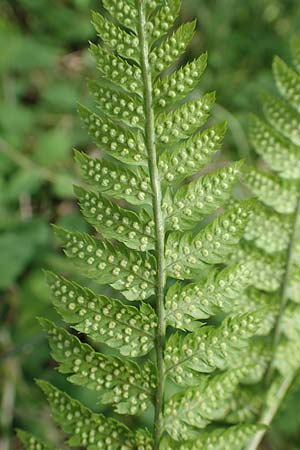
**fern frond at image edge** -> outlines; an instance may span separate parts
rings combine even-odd
[[[196,90],[207,63],[207,54],[202,55],[177,70],[173,69],[195,34],[195,20],[173,28],[180,9],[180,1],[130,0],[126,3],[115,0],[103,0],[107,15],[93,13],[93,22],[102,45],[90,45],[100,76],[89,84],[97,107],[94,112],[80,105],[79,112],[91,136],[103,154],[98,159],[76,150],[75,158],[87,187],[74,187],[82,213],[98,234],[79,233],[55,226],[55,232],[63,244],[64,251],[84,277],[111,288],[112,298],[95,292],[58,274],[46,273],[56,310],[67,325],[85,336],[85,343],[69,331],[46,319],[39,319],[48,336],[51,350],[60,372],[67,375],[70,382],[94,391],[100,404],[111,406],[118,418],[96,413],[54,386],[44,381],[37,382],[48,399],[54,420],[69,437],[67,444],[88,449],[123,450],[163,450],[220,449],[241,450],[253,435],[265,426],[255,424],[253,385],[262,379],[268,363],[265,347],[252,337],[269,333],[265,307],[244,312],[253,266],[252,261],[228,263],[247,227],[255,202],[251,200],[230,202],[232,190],[243,170],[241,162],[232,163],[216,171],[211,163],[219,150],[227,125],[222,123],[203,129],[215,101],[215,92],[197,96]],[[20,430],[19,436],[26,448],[39,450],[53,448],[36,437]],[[153,410],[153,423],[149,431],[141,426],[143,414]],[[130,429],[121,416],[132,416],[138,426]],[[95,350],[93,343],[115,350],[111,353]],[[166,394],[166,386],[172,386],[173,394]],[[246,406],[242,399],[250,399]]]
[[[300,235],[299,231],[300,197],[300,160],[299,156],[300,132],[300,40],[294,39],[292,43],[293,63],[295,69],[290,68],[282,59],[276,56],[273,62],[273,73],[280,96],[265,94],[262,97],[264,120],[252,115],[250,122],[250,138],[257,153],[260,157],[259,168],[249,168],[245,173],[244,182],[260,200],[256,206],[255,211],[248,223],[240,252],[237,252],[234,261],[256,261],[251,274],[251,296],[256,299],[256,305],[262,304],[261,299],[268,307],[268,316],[266,320],[271,328],[266,345],[269,345],[268,368],[264,379],[268,389],[261,387],[264,399],[260,409],[260,422],[269,427],[297,377],[300,366],[299,348],[300,280],[300,264],[299,253]],[[249,443],[246,450],[257,450],[266,430],[261,430]]]

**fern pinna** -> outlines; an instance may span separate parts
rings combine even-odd
[[[299,338],[300,298],[300,263],[299,254],[300,236],[299,232],[300,194],[300,159],[299,155],[300,135],[300,42],[296,40],[292,44],[295,69],[290,68],[281,58],[275,57],[273,64],[273,71],[280,97],[268,94],[263,95],[262,99],[265,121],[253,115],[250,125],[250,137],[256,151],[261,158],[257,168],[247,170],[244,178],[247,185],[260,200],[256,206],[255,212],[249,220],[244,236],[246,242],[235,258],[254,263],[250,278],[252,287],[245,296],[252,300],[244,302],[246,313],[264,304],[268,306],[265,333],[271,332],[265,342],[268,361],[268,368],[265,379],[265,384],[270,387],[265,399],[261,405],[261,423],[270,424],[293,381],[300,367]],[[265,432],[261,430],[248,446],[248,450],[256,450]],[[265,391],[264,385],[261,390]]]
[[[241,169],[239,162],[201,176],[194,177],[209,164],[219,149],[226,128],[224,123],[202,130],[215,99],[214,92],[195,99],[197,85],[206,65],[206,53],[175,71],[175,64],[193,37],[195,21],[171,29],[180,9],[180,1],[135,0],[104,0],[105,17],[94,12],[93,22],[102,43],[91,47],[101,76],[90,85],[98,108],[97,113],[80,106],[80,113],[90,133],[104,155],[98,160],[77,151],[76,159],[88,188],[77,187],[76,191],[84,217],[101,236],[94,236],[56,228],[57,235],[63,242],[66,254],[80,270],[82,275],[113,289],[113,298],[100,295],[58,275],[48,273],[47,278],[53,293],[54,306],[65,322],[90,340],[111,347],[114,351],[101,353],[68,331],[42,318],[41,323],[48,334],[53,356],[58,363],[60,371],[68,375],[70,381],[95,391],[99,402],[113,407],[118,419],[96,414],[49,383],[38,382],[50,402],[53,417],[69,436],[69,445],[88,449],[123,450],[173,449],[240,450],[259,427],[248,422],[252,417],[245,405],[250,394],[247,384],[256,382],[265,366],[255,363],[265,350],[250,339],[260,332],[265,320],[265,309],[244,313],[239,303],[248,284],[250,264],[239,263],[228,266],[227,261],[245,230],[252,208],[253,201],[240,202],[216,214],[228,201]],[[127,428],[120,415],[141,417],[148,408],[153,409],[153,429]],[[50,448],[37,438],[20,431],[20,437],[30,450]]]

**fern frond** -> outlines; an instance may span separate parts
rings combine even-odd
[[[239,314],[256,311],[263,307],[265,313],[263,319],[257,332],[258,335],[268,335],[275,323],[277,315],[279,311],[280,299],[279,295],[274,295],[274,292],[269,293],[258,290],[253,288],[249,288],[244,292],[236,298],[232,308],[232,312]],[[248,277],[248,283],[251,283],[249,275]]]
[[[103,42],[112,53],[115,52],[120,56],[135,61],[137,64],[139,61],[139,41],[137,36],[133,33],[129,33],[124,29],[116,25],[97,12],[93,12],[92,18],[92,22],[94,26],[97,33]]]
[[[156,131],[158,146],[174,144],[179,140],[187,138],[203,125],[204,125],[208,118],[210,110],[215,102],[215,93],[213,92],[204,95],[202,98],[196,101],[191,101],[180,106],[173,111],[163,114],[158,115],[156,127]]]
[[[121,2],[117,0],[103,0],[103,5],[109,14],[113,17],[122,25],[128,29],[136,33],[137,31],[137,24],[135,11],[133,10],[134,2],[131,2],[131,5],[125,5]]]
[[[150,18],[147,24],[147,32],[150,46],[156,42],[167,34],[177,18],[180,8],[181,4],[181,0],[167,0],[163,2],[158,1],[159,6],[159,10],[154,14]],[[154,6],[152,3],[152,9]]]
[[[199,172],[205,165],[209,163],[220,148],[222,140],[226,131],[226,123],[223,122],[217,125],[197,133],[190,138],[182,141],[170,152],[169,150],[163,151],[159,158],[158,165],[161,181],[163,184],[178,185],[182,180]]]
[[[53,304],[58,312],[66,323],[71,324],[78,331],[84,333],[97,342],[102,342],[109,346],[118,349],[122,355],[129,355],[133,357],[141,356],[149,352],[154,346],[155,334],[155,330],[157,326],[157,318],[152,306],[143,302],[139,308],[126,305],[121,301],[108,298],[102,295],[97,295],[90,290],[55,274],[48,272],[46,273],[48,284],[52,291]]]
[[[122,199],[127,201],[130,203],[140,205],[151,203],[151,195],[150,180],[143,168],[139,167],[134,170],[122,167],[115,163],[107,160],[93,159],[81,152],[76,152],[75,157],[81,171],[83,178],[97,191],[118,199]]]
[[[105,47],[91,43],[90,51],[97,64],[97,68],[103,78],[110,80],[112,72],[114,74],[113,81],[114,84],[129,93],[134,93],[139,95],[142,97],[143,88],[141,68],[136,65],[130,64],[124,59],[115,54],[110,53]]]
[[[243,384],[250,385],[258,383],[262,381],[264,377],[266,371],[271,361],[272,357],[272,348],[270,344],[264,340],[257,339],[253,342],[249,342],[251,344],[242,348],[237,352],[233,352],[231,356],[232,360],[230,365],[237,368],[241,366],[241,360],[243,363],[243,367],[246,368],[245,373],[243,380],[242,379]],[[258,326],[257,333],[258,337],[261,333],[261,327],[263,323],[263,318]]]
[[[239,255],[257,262],[252,274],[251,284],[264,293],[257,293],[257,299],[266,299],[264,291],[274,292],[268,295],[271,301],[268,315],[269,319],[266,323],[266,331],[270,334],[272,343],[266,376],[266,380],[270,387],[263,405],[260,420],[269,426],[286,394],[300,365],[296,349],[299,344],[299,307],[291,302],[299,303],[299,292],[300,280],[298,252],[299,231],[300,195],[299,147],[300,143],[299,73],[289,68],[280,58],[276,57],[273,64],[274,77],[281,97],[279,98],[266,94],[262,98],[264,115],[267,123],[254,117],[250,124],[250,133],[255,149],[265,162],[266,170],[263,172],[254,168],[245,176],[246,183],[258,197],[261,203],[257,208],[257,214],[252,216],[246,229],[245,238],[251,243],[244,247]],[[263,430],[255,436],[246,450],[257,450],[264,434]],[[279,378],[277,372],[282,373]]]
[[[273,63],[273,71],[277,86],[282,96],[300,113],[300,78],[299,74],[294,71],[279,57],[275,57]]]
[[[47,331],[49,338],[49,343],[52,351],[52,355],[59,364],[59,369],[61,373],[72,374],[67,378],[73,383],[84,386],[90,389],[97,391],[99,400],[102,404],[113,404],[116,411],[121,414],[130,414],[134,415],[146,410],[152,397],[156,381],[151,365],[147,365],[141,370],[139,366],[132,361],[126,360],[96,352],[90,345],[84,344],[75,336],[45,319],[40,319],[43,328]]]
[[[292,230],[292,219],[290,215],[284,215],[271,210],[262,204],[257,204],[253,213],[248,222],[245,230],[244,237],[247,241],[251,241],[257,247],[267,253],[272,254],[281,251],[287,250],[289,243]]]
[[[249,286],[250,266],[243,264],[237,264],[227,267],[221,271],[217,270],[210,271],[205,279],[195,283],[190,283],[183,287],[180,282],[174,283],[169,289],[166,294],[166,308],[167,324],[180,329],[192,331],[202,324],[196,321],[218,314],[222,311],[228,313],[233,311],[235,303],[243,296],[244,290]]]
[[[217,375],[211,378],[202,376],[196,388],[192,387],[183,392],[176,394],[170,398],[166,405],[164,426],[170,435],[175,440],[188,440],[197,438],[197,429],[205,428],[211,421],[222,419],[228,411],[229,407],[228,401],[244,375],[243,370],[236,370],[232,371],[228,371],[223,374]]]
[[[257,334],[257,330],[264,314],[264,310],[235,316],[225,319],[219,327],[205,326],[183,337],[178,333],[173,334],[167,341],[165,355],[166,369],[169,373],[169,376],[179,384],[184,386],[197,384],[199,373],[210,373],[217,369],[224,370],[230,367],[233,359],[240,348],[244,346],[251,337]]]
[[[242,385],[237,387],[235,391],[233,396],[230,401],[230,411],[225,418],[225,422],[230,424],[251,423],[255,423],[258,415],[263,405],[265,399],[264,392],[261,391],[252,386],[244,386]]]
[[[286,336],[288,339],[298,341],[299,343],[300,335],[300,306],[297,304],[291,303],[287,305],[287,306],[281,319],[280,326],[282,334]]]
[[[111,118],[119,121],[123,126],[136,127],[141,129],[143,124],[143,115],[144,113],[138,96],[131,94],[124,93],[116,89],[112,84],[100,79],[100,80],[90,82],[89,87],[95,98],[97,107],[101,112],[103,114],[109,114]]]
[[[153,250],[155,245],[154,234],[154,223],[152,217],[143,209],[138,216],[135,212],[120,207],[114,202],[112,202],[102,195],[84,189],[76,186],[74,190],[79,201],[82,213],[89,223],[94,225],[95,229],[107,239],[116,239],[123,243],[129,248],[142,251]]]
[[[177,71],[162,79],[158,78],[154,86],[154,100],[158,108],[167,108],[183,99],[196,87],[199,82],[199,80],[207,65],[207,53],[203,53],[200,57],[189,63],[188,63]]]
[[[171,36],[164,40],[160,46],[155,47],[150,51],[149,56],[149,62],[153,79],[154,79],[160,74],[180,58],[181,55],[183,54],[195,33],[195,26],[196,22],[194,21],[181,25]]]
[[[138,253],[128,249],[120,244],[114,247],[110,242],[105,242],[99,239],[95,239],[91,235],[81,233],[71,232],[55,226],[55,231],[57,235],[63,243],[66,255],[73,260],[76,265],[82,272],[86,276],[93,279],[98,283],[103,284],[109,284],[117,290],[121,290],[123,295],[129,300],[144,300],[154,293],[155,260],[152,255],[148,254],[144,257]]]
[[[198,270],[205,269],[208,265],[224,263],[227,256],[232,253],[234,247],[238,244],[243,232],[252,209],[253,201],[246,201],[245,203],[231,209],[222,215],[217,217],[213,222],[202,230],[195,236],[189,233],[181,235],[179,232],[174,232],[169,235],[166,246],[166,257],[168,272],[172,277],[180,279],[191,279],[197,277]]]
[[[237,253],[231,256],[231,261],[236,263],[241,261],[252,264],[253,269],[251,271],[249,279],[252,286],[258,289],[269,292],[273,292],[279,289],[284,272],[284,267],[285,263],[284,254],[278,253],[270,255],[257,248],[250,244],[247,245],[243,244]]]
[[[247,424],[213,430],[209,433],[203,433],[200,438],[195,441],[185,443],[174,448],[173,444],[166,444],[167,446],[162,448],[165,450],[176,450],[174,449],[183,450],[242,450],[249,440],[256,432],[266,428],[260,425]]]
[[[42,440],[39,438],[29,433],[22,430],[17,430],[17,435],[20,440],[24,446],[26,450],[56,450],[54,447],[50,446]]]
[[[165,212],[166,229],[185,231],[194,228],[195,224],[203,219],[204,216],[210,214],[223,205],[231,196],[232,190],[238,179],[238,175],[240,174],[241,162],[238,162],[210,174],[206,175],[179,188],[174,195],[168,190],[162,204],[162,208]]]
[[[278,98],[274,97],[269,94],[265,94],[263,97],[263,108],[265,115],[272,126],[278,132],[288,139],[290,139],[294,145],[300,145],[300,131],[299,118],[297,113],[289,104],[282,100]]]
[[[299,340],[282,339],[277,348],[275,357],[273,363],[274,367],[278,370],[280,374],[284,377],[291,374],[294,378],[296,372],[298,371],[300,366],[299,349]]]
[[[140,165],[147,166],[147,160],[146,149],[141,134],[137,132],[135,133],[106,117],[99,115],[80,105],[78,111],[90,135],[96,144],[100,146],[105,152],[118,160],[127,164]]]
[[[109,285],[109,298],[57,275],[47,273],[55,308],[65,322],[74,329],[74,334],[46,320],[41,323],[48,333],[53,356],[60,371],[66,374],[70,381],[94,391],[100,404],[111,406],[118,414],[143,417],[155,411],[150,434],[146,429],[131,430],[121,423],[93,412],[50,385],[42,384],[57,422],[70,437],[69,444],[89,450],[162,450],[165,441],[171,449],[208,448],[226,448],[224,439],[228,439],[234,449],[240,449],[254,427],[220,429],[214,421],[223,418],[225,413],[240,414],[241,420],[249,418],[240,404],[234,401],[241,383],[254,383],[260,379],[269,360],[269,347],[261,347],[252,337],[266,333],[272,318],[253,301],[248,309],[241,303],[247,300],[247,288],[252,279],[253,260],[247,256],[240,265],[237,253],[239,241],[247,228],[254,202],[231,202],[235,205],[228,208],[232,190],[242,170],[240,161],[217,170],[207,166],[219,150],[226,128],[225,122],[203,130],[215,101],[215,92],[200,96],[196,88],[207,64],[206,52],[177,70],[174,63],[178,62],[194,35],[196,21],[172,27],[180,8],[180,0],[104,0],[105,15],[93,13],[93,22],[101,40],[101,45],[91,44],[91,50],[99,70],[99,77],[90,83],[98,112],[79,106],[79,113],[100,151],[96,158],[77,151],[75,157],[83,178],[90,187],[75,187],[83,215],[99,235],[69,231],[56,226],[56,233],[61,240],[66,254],[74,263],[81,275],[101,285]],[[174,394],[165,406],[165,384],[174,381]],[[105,345],[102,353],[92,347],[92,341]],[[182,441],[163,440],[166,433]],[[216,431],[203,430],[210,422]],[[214,326],[204,322],[213,316]],[[81,342],[75,332],[85,333]],[[170,278],[191,281],[186,284]],[[132,307],[128,301],[137,302]]]
[[[257,153],[267,162],[271,169],[280,174],[281,177],[287,179],[297,179],[300,175],[300,164],[298,154],[298,147],[291,142],[288,138],[284,137],[269,125],[253,115],[250,122],[250,139]]]
[[[254,169],[247,172],[244,178],[246,183],[257,197],[267,206],[274,208],[278,212],[284,214],[289,214],[295,211],[297,199],[297,184],[291,180],[281,179],[276,175],[256,169]]]
[[[94,413],[79,402],[49,383],[39,380],[38,384],[46,396],[50,406],[53,418],[63,429],[69,436],[68,444],[73,447],[84,447],[88,450],[93,450],[99,441],[101,443],[103,450],[123,450],[124,446],[129,449],[136,449],[135,436],[124,424],[114,419],[105,417],[104,415]]]

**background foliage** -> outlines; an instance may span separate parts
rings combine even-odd
[[[0,21],[0,39],[1,43],[0,68],[0,278],[1,301],[0,306],[1,327],[0,338],[1,422],[4,448],[18,448],[18,443],[12,436],[12,427],[20,427],[37,432],[59,442],[60,438],[48,418],[46,403],[33,382],[33,378],[50,379],[69,392],[73,388],[54,372],[45,337],[41,332],[35,317],[41,315],[57,319],[49,305],[49,295],[41,268],[69,271],[54,239],[49,224],[54,223],[81,231],[87,231],[73,199],[72,183],[77,179],[72,158],[72,147],[94,151],[76,113],[76,103],[86,98],[86,78],[91,78],[94,68],[87,50],[87,41],[95,39],[90,22],[90,10],[101,7],[100,0],[0,0],[2,13]],[[243,157],[254,157],[247,141],[246,132],[247,114],[259,110],[259,92],[266,88],[272,90],[271,62],[275,53],[288,60],[288,41],[297,29],[300,17],[298,0],[186,0],[182,13],[183,20],[196,16],[198,20],[198,32],[187,57],[191,58],[205,50],[209,50],[209,65],[200,85],[201,91],[217,90],[218,104],[214,111],[216,117],[228,120],[229,126],[223,157],[233,160]],[[289,396],[272,432],[265,448],[295,450],[300,448],[300,418],[297,412],[300,396],[300,388],[296,385]],[[79,397],[88,405],[92,403],[87,391],[75,389],[72,395]]]

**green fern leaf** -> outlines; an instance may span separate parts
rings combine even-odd
[[[297,348],[299,336],[299,307],[291,302],[299,303],[300,272],[299,265],[299,237],[298,233],[300,204],[299,187],[300,172],[299,165],[300,121],[299,94],[300,90],[299,75],[285,64],[280,58],[276,57],[273,64],[273,72],[281,98],[274,97],[268,94],[263,96],[264,115],[269,125],[257,118],[252,119],[250,129],[252,141],[257,152],[264,160],[258,164],[265,167],[265,173],[256,169],[245,175],[246,183],[258,197],[261,203],[257,207],[256,213],[250,219],[244,236],[251,244],[243,245],[237,257],[254,263],[250,284],[258,289],[245,294],[245,302],[252,308],[269,303],[261,334],[271,335],[268,339],[271,343],[267,360],[265,383],[258,388],[265,390],[270,383],[262,406],[261,421],[269,425],[285,396],[300,366],[300,360],[297,356]],[[257,449],[264,435],[262,431],[250,443],[248,449]],[[299,63],[299,47],[294,45],[295,64]],[[264,347],[266,340],[261,339],[259,343]],[[278,376],[279,371],[283,376]]]
[[[17,435],[20,440],[24,446],[26,450],[55,450],[54,447],[50,446],[40,439],[30,433],[21,430],[17,430]]]
[[[90,49],[91,53],[97,64],[97,68],[102,76],[109,81],[113,73],[113,83],[129,93],[139,94],[142,98],[143,87],[141,70],[138,66],[130,64],[124,59],[112,54],[104,47],[95,44],[91,44]]]
[[[300,144],[300,130],[299,117],[296,111],[285,102],[279,99],[268,94],[263,95],[263,108],[265,115],[270,123],[274,129],[280,133],[285,137],[291,140],[293,144],[298,145]]]
[[[118,27],[98,13],[94,11],[93,16],[93,24],[99,36],[103,42],[110,50],[115,51],[123,58],[128,58],[138,63],[139,61],[139,52],[138,48],[139,44],[139,40],[135,34],[126,32],[123,28]]]
[[[256,384],[262,381],[265,375],[267,369],[270,363],[272,356],[272,349],[270,345],[262,340],[253,340],[250,345],[244,347],[238,352],[232,353],[232,357],[231,366],[239,368],[242,360],[245,372],[243,380],[242,379],[243,384]],[[263,323],[263,316],[261,321],[258,325],[257,335],[259,335],[261,331],[260,329]]]
[[[84,178],[95,190],[108,195],[114,198],[123,199],[133,204],[150,204],[151,202],[150,181],[144,169],[139,167],[134,170],[122,167],[111,161],[96,159],[91,158],[85,154],[76,151],[75,157]]]
[[[257,391],[256,387],[239,385],[230,401],[230,411],[225,419],[226,423],[234,424],[247,423],[252,423],[256,421],[256,418],[260,411],[263,406],[264,400],[264,392]]]
[[[181,2],[180,0],[167,0],[163,2],[157,2],[161,4],[157,12],[151,16],[149,21],[147,24],[147,31],[149,43],[150,45],[156,42],[168,33],[170,29],[173,25],[179,13]],[[151,9],[153,8],[154,4],[152,4]]]
[[[293,63],[297,71],[300,72],[300,42],[299,38],[296,37],[292,39],[291,46],[293,60]]]
[[[113,356],[104,355],[93,350],[90,345],[81,343],[79,339],[56,325],[45,319],[40,319],[43,328],[47,331],[49,338],[49,343],[52,351],[52,355],[59,364],[59,369],[61,373],[72,374],[67,378],[73,383],[84,386],[90,389],[97,391],[99,398],[99,402],[106,404],[113,404],[116,411],[120,414],[130,414],[134,415],[146,410],[151,400],[156,381],[150,365],[146,365],[142,371],[137,364],[129,360],[125,361]]]
[[[300,272],[299,261],[298,259],[297,264],[291,264],[289,282],[288,280],[287,287],[287,295],[288,299],[296,303],[300,303],[299,291],[300,287]]]
[[[276,350],[276,354],[273,362],[274,366],[279,372],[282,376],[291,375],[298,371],[300,366],[299,347],[299,341],[296,340],[282,339]]]
[[[183,287],[178,281],[170,287],[166,295],[166,309],[167,323],[170,325],[180,329],[193,331],[202,324],[196,320],[206,319],[211,316],[215,315],[222,311],[228,313],[233,311],[235,301],[238,301],[249,284],[250,267],[244,264],[238,264],[226,268],[221,271],[215,270],[210,271],[207,277],[199,282],[193,284],[189,284]]]
[[[101,414],[96,414],[76,400],[72,398],[62,391],[50,384],[44,381],[38,381],[38,384],[46,396],[51,408],[53,418],[63,429],[70,437],[67,443],[73,447],[83,447],[89,450],[95,450],[97,447],[97,442],[101,444],[103,450],[123,450],[124,448],[130,450],[136,449],[135,444],[135,435],[123,424],[114,419],[108,418]]]
[[[247,241],[251,241],[257,247],[267,253],[273,254],[273,253],[286,250],[288,247],[292,229],[292,217],[289,215],[285,215],[277,213],[264,206],[263,204],[257,204],[254,212],[249,219],[245,230],[244,237]]]
[[[224,370],[231,366],[232,359],[238,351],[238,349],[243,347],[249,339],[257,333],[257,329],[263,317],[264,311],[260,310],[249,314],[248,313],[227,318],[222,323],[219,327],[205,326],[192,333],[190,333],[183,337],[177,333],[173,334],[168,340],[165,353],[166,369],[170,377],[175,380],[177,384],[184,385],[195,385],[198,381],[199,373],[210,373],[217,369]]]
[[[217,375],[211,378],[203,376],[196,388],[192,387],[183,392],[176,394],[170,398],[166,405],[164,423],[165,428],[174,440],[188,440],[197,438],[197,429],[205,428],[211,421],[222,419],[226,414],[229,408],[228,401],[244,375],[242,370],[236,370],[232,371],[228,371],[223,374]]]
[[[286,65],[284,61],[278,57],[275,57],[273,63],[273,71],[277,86],[282,96],[300,113],[300,76]]]
[[[183,99],[196,87],[199,82],[199,80],[205,69],[207,64],[207,53],[203,53],[200,57],[184,66],[167,77],[162,79],[158,78],[154,86],[154,100],[157,105],[158,109],[167,107]]]
[[[66,255],[73,260],[77,267],[88,277],[93,279],[100,284],[110,284],[114,288],[121,291],[124,296],[129,300],[144,300],[154,293],[154,278],[156,271],[154,259],[149,253],[144,257],[120,244],[114,246],[109,242],[105,242],[94,238],[90,235],[68,231],[55,226],[55,231],[57,235],[63,243]]]
[[[106,117],[100,116],[89,110],[83,106],[79,106],[79,113],[85,125],[96,144],[98,144],[103,151],[115,158],[127,164],[147,166],[146,150],[140,133],[134,133],[127,128],[121,126]]]
[[[300,306],[292,303],[287,305],[287,306],[283,314],[281,319],[280,326],[282,334],[286,336],[288,339],[298,341],[299,343],[300,335]]]
[[[274,292],[279,288],[284,272],[284,257],[281,253],[273,255],[268,254],[250,245],[245,245],[245,243],[235,255],[231,255],[232,262],[238,262],[242,261],[251,264],[253,268],[250,275],[249,279],[252,286],[258,289],[269,292]]]
[[[292,143],[289,139],[285,138],[264,122],[259,119],[255,116],[252,116],[250,123],[250,139],[257,153],[267,162],[271,169],[280,174],[281,178],[292,179],[297,179],[300,175],[300,164],[298,154],[299,150],[297,146]]]
[[[186,49],[187,46],[190,42],[194,34],[195,30],[195,21],[193,21],[182,25],[169,37],[158,47],[154,47],[152,51],[149,56],[149,61],[153,78],[154,79],[161,73],[179,59],[179,58]]]
[[[280,301],[279,297],[272,292],[272,293],[263,292],[253,288],[248,289],[237,297],[234,304],[232,306],[232,312],[239,314],[256,311],[263,307],[265,313],[263,319],[257,331],[257,335],[268,335],[272,329],[275,324],[276,318],[279,311],[279,307]],[[250,283],[250,277],[248,276],[247,282]]]
[[[134,8],[134,2],[130,2],[126,6],[122,1],[114,0],[103,0],[103,5],[108,12],[113,17],[122,25],[128,29],[130,29],[135,32],[137,31],[137,19],[136,12]]]
[[[85,190],[79,187],[75,187],[75,193],[80,203],[82,213],[89,223],[93,225],[97,231],[103,235],[107,239],[116,239],[123,243],[129,248],[142,251],[153,250],[155,245],[154,236],[154,221],[146,211],[141,211],[139,215],[132,211],[120,207],[115,203],[108,200],[107,198],[100,194]]]
[[[199,270],[206,268],[209,265],[222,263],[238,243],[244,231],[253,203],[252,201],[246,201],[245,203],[233,208],[224,214],[218,217],[195,236],[189,233],[182,235],[178,232],[174,232],[169,235],[166,246],[166,255],[168,272],[172,277],[180,279],[191,279],[195,277]]]
[[[162,450],[164,435],[168,433],[176,439],[195,439],[189,445],[210,448],[214,442],[222,448],[227,431],[220,430],[214,421],[239,412],[241,420],[248,418],[246,409],[235,401],[242,383],[254,383],[260,380],[270,357],[270,348],[251,337],[265,334],[272,318],[253,301],[246,309],[248,283],[252,281],[252,258],[247,256],[240,265],[238,243],[246,228],[253,206],[253,200],[242,203],[230,200],[230,194],[241,170],[241,163],[234,163],[215,172],[208,167],[219,148],[227,126],[223,123],[203,129],[215,100],[215,93],[204,94],[200,99],[196,88],[207,63],[207,54],[202,55],[177,70],[176,65],[195,33],[195,21],[178,26],[173,22],[180,8],[180,0],[103,0],[104,15],[93,13],[93,22],[101,40],[100,46],[92,44],[91,50],[101,75],[90,85],[99,113],[79,107],[82,118],[99,149],[97,158],[76,151],[76,159],[83,178],[90,187],[76,187],[75,192],[86,220],[95,228],[96,236],[56,228],[67,256],[72,259],[81,276],[108,287],[112,298],[94,292],[62,277],[48,273],[47,277],[53,296],[53,304],[63,320],[79,333],[84,333],[83,341],[63,328],[44,320],[42,324],[47,331],[52,352],[60,370],[74,383],[94,391],[100,403],[120,414],[140,416],[142,424],[154,413],[150,434],[146,429],[130,430],[121,423],[95,413],[49,385],[43,386],[56,420],[70,437],[69,445],[92,450]],[[231,427],[230,441],[236,446],[239,435],[243,440],[247,434]],[[171,390],[175,394],[166,405],[166,378],[176,383]],[[185,443],[165,440],[173,449],[184,448]],[[105,345],[102,353],[91,347],[89,340]],[[298,280],[296,271],[293,284],[289,287],[291,294],[295,292]],[[195,280],[192,284],[175,282],[170,279]],[[219,431],[206,430],[206,435],[201,430],[210,424]],[[176,408],[169,415],[167,411],[173,401]],[[202,323],[213,316],[214,325]],[[136,419],[124,418],[124,422],[132,423]],[[127,300],[140,303],[131,306]],[[238,264],[231,264],[235,257]]]
[[[76,283],[68,281],[64,278],[51,273],[47,272],[47,281],[52,291],[53,299],[53,304],[66,323],[72,324],[75,329],[87,335],[97,342],[103,342],[109,346],[118,349],[122,355],[129,355],[133,357],[141,356],[149,352],[154,347],[155,331],[157,324],[157,318],[155,313],[150,305],[142,303],[139,309],[138,308],[126,305],[121,301],[108,298],[102,295],[97,295],[90,290],[82,287]]]
[[[132,94],[128,94],[121,92],[115,88],[112,84],[107,82],[104,79],[99,81],[93,81],[89,83],[90,90],[94,95],[98,107],[102,114],[107,114],[112,118],[119,121],[123,124],[133,128],[135,127],[142,128],[144,115],[143,106],[139,97]]]
[[[230,197],[234,185],[237,181],[242,162],[238,162],[200,178],[178,189],[174,195],[169,189],[163,201],[162,206],[165,213],[166,228],[183,231],[193,228],[197,222],[200,222],[204,216],[213,212],[224,204]]]
[[[174,447],[173,443],[167,443],[163,450],[176,450],[174,449],[183,450],[242,450],[249,440],[257,431],[265,429],[266,428],[262,425],[245,424],[222,429],[213,430],[209,433],[203,433],[200,438],[194,441],[185,443],[176,447]]]
[[[173,111],[158,115],[156,126],[156,132],[158,145],[163,146],[167,144],[173,144],[180,140],[188,137],[203,125],[209,117],[209,112],[215,101],[215,93],[213,92],[204,95],[202,98],[196,101],[191,101],[180,106]]]
[[[159,159],[158,165],[160,173],[161,182],[165,184],[175,185],[180,183],[184,179],[197,173],[207,164],[211,161],[213,157],[219,149],[226,130],[226,123],[222,121],[222,123],[195,134],[190,138],[181,142],[171,153],[169,150],[163,152]]]
[[[290,214],[295,210],[297,197],[297,184],[289,180],[284,180],[275,175],[268,172],[259,171],[256,169],[248,171],[245,175],[245,182],[259,199],[266,205],[273,208],[280,213]]]

